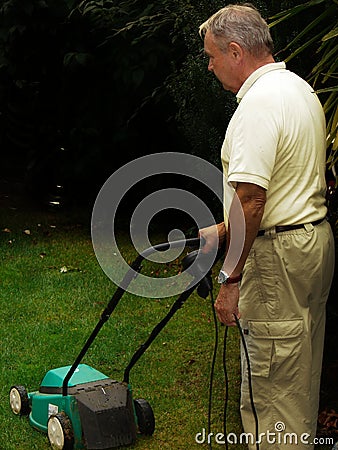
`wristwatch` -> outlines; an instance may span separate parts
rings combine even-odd
[[[225,271],[221,270],[220,271],[218,276],[218,280],[217,280],[219,284],[231,284],[239,282],[242,278],[242,274],[241,274],[238,276],[234,277],[230,277]]]

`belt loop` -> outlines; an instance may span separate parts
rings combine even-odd
[[[303,225],[305,226],[304,227],[307,232],[312,232],[314,229],[314,225],[311,223],[307,223]]]
[[[273,227],[271,228],[267,230],[266,229],[265,235],[268,235],[271,239],[275,239],[276,237],[276,227]]]

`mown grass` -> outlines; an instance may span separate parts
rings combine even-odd
[[[49,369],[71,364],[94,327],[115,289],[114,284],[104,275],[93,253],[87,217],[81,220],[58,213],[28,212],[6,208],[0,212],[0,259],[0,302],[1,306],[0,323],[0,449],[5,450],[43,450],[49,448],[47,437],[31,428],[27,419],[12,415],[8,402],[8,394],[11,384],[23,384],[29,392],[36,390],[44,375]],[[214,323],[209,299],[203,300],[194,293],[150,347],[131,373],[134,398],[142,397],[148,400],[153,407],[156,419],[155,433],[151,438],[140,437],[132,448],[152,450],[159,449],[193,449],[208,447],[196,443],[195,437],[207,424],[210,363],[214,344]],[[83,361],[115,379],[120,380],[132,354],[147,337],[152,329],[168,311],[175,298],[157,299],[142,298],[126,293],[110,319],[105,325]],[[238,434],[241,430],[238,408],[239,394],[239,338],[237,330],[231,328],[228,339],[228,367],[230,386],[227,430]],[[212,429],[215,433],[223,431],[224,377],[221,358],[223,330],[220,326],[220,338],[214,385]],[[119,245],[123,246],[124,254],[132,260],[136,255],[127,236],[120,232]],[[146,263],[142,273],[151,273],[155,267]],[[154,242],[161,242],[162,236],[154,236]],[[175,264],[171,271],[178,270]],[[245,448],[236,444],[237,449]]]

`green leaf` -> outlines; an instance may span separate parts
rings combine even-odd
[[[331,93],[324,104],[323,108],[325,113],[328,118],[327,120],[328,124],[330,122],[330,118],[329,114],[337,105],[337,94],[335,88],[331,89]]]
[[[70,52],[65,54],[63,61],[64,66],[68,66],[77,65],[86,66],[91,59],[92,59],[92,55],[88,53],[78,52]]]
[[[326,41],[330,39],[334,38],[338,36],[338,27],[336,27],[327,34],[322,38],[322,41]]]
[[[87,65],[90,59],[91,59],[91,55],[88,53],[77,53],[75,56],[76,61],[79,65],[83,65],[83,66]]]
[[[282,22],[298,14],[299,13],[304,11],[310,7],[320,4],[325,2],[327,0],[312,0],[307,3],[295,6],[287,10],[285,10],[271,17],[270,19],[278,19],[273,22],[269,24],[269,27],[273,27]]]
[[[338,61],[336,60],[335,60],[329,69],[325,74],[324,72],[324,77],[322,81],[322,83],[326,83],[329,79],[334,78],[336,79],[337,78],[336,73],[337,75],[338,65]]]
[[[285,59],[285,63],[289,61],[301,53],[307,48],[309,47],[314,43],[318,41],[318,36],[320,35],[317,35],[313,37],[306,42],[295,50],[290,56]],[[325,33],[327,29],[322,32]],[[291,46],[291,43],[290,44]]]
[[[332,58],[332,56],[334,60],[334,64],[337,64],[337,55],[338,51],[336,46],[335,45],[332,49],[324,54],[318,64],[312,69],[312,73],[315,73],[319,71],[323,70],[324,67],[329,67],[330,63],[330,61]]]
[[[332,86],[334,87],[330,87],[317,90],[316,91],[317,94],[323,93],[334,92],[338,92],[338,86]]]
[[[282,51],[286,51],[288,49],[300,40],[311,31],[315,27],[320,23],[325,20],[327,16],[328,16],[333,13],[332,12],[331,8],[330,8],[326,10],[319,16],[308,25],[305,28],[305,29],[296,36]],[[317,35],[313,37],[314,41],[317,40],[320,42],[324,33],[325,32],[321,31]]]

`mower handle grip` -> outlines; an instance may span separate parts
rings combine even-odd
[[[196,238],[192,238],[179,240],[168,242],[157,244],[146,249],[142,252],[141,252],[139,256],[142,260],[146,258],[148,256],[158,251],[165,251],[171,248],[176,248],[188,246],[189,247],[194,247],[198,248],[200,246],[204,247],[205,243],[205,239],[202,237],[198,237]]]

